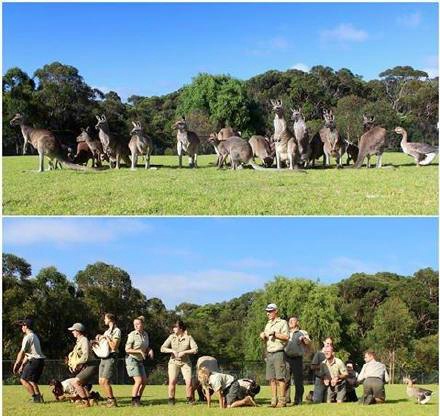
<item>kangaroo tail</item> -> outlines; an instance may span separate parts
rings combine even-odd
[[[364,160],[366,156],[366,154],[365,150],[361,149],[359,149],[359,150],[356,162],[354,166],[356,168],[361,168]]]
[[[69,162],[69,161],[61,159],[61,160],[58,161],[65,167],[73,170],[80,171],[89,171],[89,172],[93,171],[97,171],[98,169],[92,167],[88,167],[84,166]]]

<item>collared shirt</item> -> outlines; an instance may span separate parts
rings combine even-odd
[[[112,328],[109,327],[104,333],[103,336],[105,337],[109,337],[112,341],[116,341],[121,339],[121,330],[115,326]],[[119,348],[119,342],[117,342],[115,350],[111,350],[111,352],[117,352]]]
[[[76,360],[75,364],[77,365],[80,364],[84,364],[93,361],[93,357],[91,353],[90,348],[89,342],[87,337],[83,335],[81,335],[77,340],[73,350],[72,353]]]
[[[348,374],[345,365],[341,359],[334,357],[333,362],[329,362],[326,358],[321,364],[321,369],[320,367],[321,376],[333,378]]]
[[[305,352],[305,344],[299,339],[302,337],[309,339],[308,333],[306,331],[297,328],[289,331],[289,339],[284,349],[288,357],[296,357],[303,356]]]
[[[147,332],[135,330],[129,333],[125,347],[127,349],[141,349],[145,353],[149,346],[149,337]],[[133,358],[139,361],[143,361],[142,353],[129,353],[128,355]]]
[[[274,332],[280,333],[285,335],[289,335],[288,325],[286,321],[278,317],[273,320],[269,320],[265,327],[264,332],[268,338],[267,340],[266,347],[267,352],[272,352],[283,351],[287,341],[283,341],[268,335]]]
[[[198,347],[192,336],[186,333],[179,336],[175,334],[171,334],[165,341],[161,347],[161,352],[168,353],[173,351],[178,352],[183,352],[188,351],[188,354],[186,354],[182,357],[178,358],[171,357],[170,360],[183,361],[189,361],[189,354],[196,354],[198,351]]]
[[[219,390],[223,391],[227,389],[234,381],[235,380],[233,376],[227,374],[215,372],[209,376],[209,384],[214,391],[215,392],[219,391]]]
[[[373,359],[363,365],[362,369],[358,377],[358,382],[361,382],[370,377],[376,377],[381,379],[386,382],[389,382],[389,376],[387,372],[386,368],[384,364]]]
[[[21,351],[25,353],[25,356],[29,359],[42,359],[47,358],[43,354],[41,348],[40,342],[38,336],[32,331],[25,335],[22,341]]]

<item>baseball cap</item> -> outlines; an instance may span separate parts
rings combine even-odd
[[[75,323],[70,327],[67,329],[71,331],[76,330],[82,332],[86,331],[85,330],[85,326],[81,323]]]
[[[270,312],[278,309],[277,305],[273,303],[269,303],[271,304],[268,304],[265,310],[268,312]]]
[[[26,325],[27,327],[31,327],[32,325],[32,320],[30,318],[27,318],[19,320],[15,323],[20,326]]]

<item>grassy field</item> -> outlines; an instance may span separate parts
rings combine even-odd
[[[383,158],[386,169],[342,169],[318,167],[305,173],[294,173],[288,170],[265,172],[243,169],[238,171],[218,170],[213,166],[216,156],[200,156],[198,169],[177,169],[177,156],[152,156],[152,162],[158,169],[146,171],[141,167],[135,172],[126,169],[83,173],[64,169],[37,174],[37,156],[3,157],[3,214],[8,215],[234,215],[437,215],[438,199],[438,162],[430,166],[417,168],[410,157],[402,153],[386,153]]]
[[[282,409],[268,409],[270,394],[269,387],[263,387],[257,398],[258,408],[239,408],[227,410],[235,415],[247,415],[290,414],[294,413],[303,416],[368,416],[372,415],[389,416],[410,416],[437,415],[438,402],[436,393],[427,405],[418,405],[413,401],[408,399],[403,385],[386,386],[387,401],[384,405],[362,406],[355,403],[331,404],[323,404],[317,405],[305,404],[299,408],[289,407]],[[175,407],[168,407],[167,402],[167,386],[147,386],[144,393],[142,408],[131,408],[130,403],[130,386],[115,386],[115,394],[119,399],[119,408],[105,409],[105,413],[122,416],[151,415],[157,416],[168,415],[188,416],[193,415],[212,415],[223,414],[223,410],[218,408],[218,403],[214,402],[213,407],[209,410],[205,404],[198,404],[194,406],[185,405],[183,386],[178,386],[176,397],[178,401]],[[41,388],[46,401],[43,405],[30,403],[27,394],[21,386],[3,386],[3,416],[19,416],[23,415],[36,416],[47,416],[54,415],[73,416],[79,414],[102,415],[104,408],[100,406],[84,409],[76,409],[75,405],[64,402],[55,402],[47,386]],[[437,393],[437,386],[426,386]],[[306,386],[306,394],[312,386]],[[362,388],[358,388],[358,395],[360,395]]]

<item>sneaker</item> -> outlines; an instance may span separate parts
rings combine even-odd
[[[190,398],[187,398],[186,404],[191,405],[195,405],[195,403],[194,399]]]
[[[175,398],[168,398],[168,405],[172,406],[175,405]]]
[[[286,403],[283,397],[280,397],[276,406],[278,408],[286,407]]]
[[[91,405],[88,399],[83,399],[85,400],[81,400],[77,406],[79,408],[86,408],[91,406]]]

